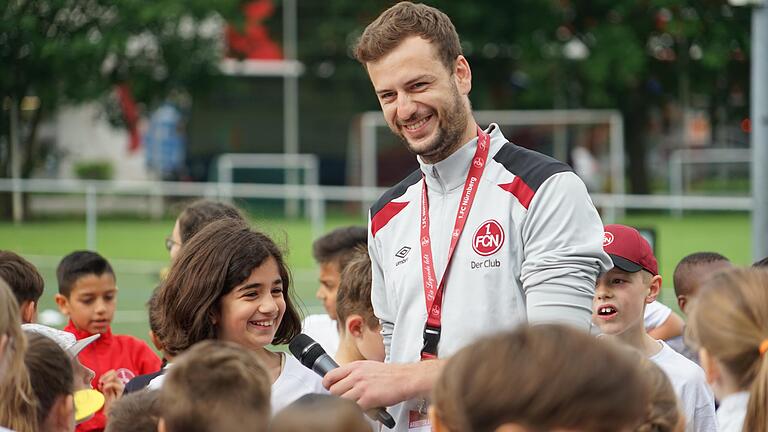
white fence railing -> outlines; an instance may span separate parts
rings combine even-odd
[[[95,249],[98,218],[98,196],[150,196],[205,197],[213,199],[246,198],[303,200],[309,209],[308,216],[315,239],[325,232],[326,201],[357,202],[367,206],[373,202],[387,189],[349,186],[335,186],[239,183],[207,183],[140,181],[99,181],[28,179],[22,180],[0,179],[0,191],[60,194],[80,194],[84,197],[86,221],[86,246]],[[618,214],[623,214],[625,209],[634,209],[746,211],[753,211],[753,201],[751,197],[673,195],[647,195],[593,194],[592,199],[596,206],[602,208],[604,222],[609,223],[616,221]]]

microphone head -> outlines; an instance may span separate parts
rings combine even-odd
[[[302,333],[293,338],[289,344],[289,350],[293,355],[297,359],[306,367],[311,369],[314,365],[318,358],[325,354],[325,351],[317,342],[307,335]]]

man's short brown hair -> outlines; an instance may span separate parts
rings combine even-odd
[[[441,61],[449,71],[453,71],[456,59],[462,52],[459,37],[449,17],[438,9],[422,4],[415,4],[407,1],[403,1],[391,7],[382,13],[378,18],[368,25],[359,39],[354,50],[356,59],[363,64],[376,61],[385,56],[397,47],[407,38],[414,36],[420,37],[432,43]]]
[[[44,280],[34,265],[19,255],[11,251],[0,251],[0,278],[4,279],[10,287],[20,306],[25,302],[30,301],[37,302],[43,293],[44,287]]]
[[[371,299],[372,276],[371,271],[371,261],[366,249],[361,247],[356,250],[351,260],[341,274],[339,287],[336,302],[336,309],[339,323],[343,327],[347,317],[354,313],[363,317],[367,326],[372,329],[376,328],[380,323],[374,314]]]
[[[266,430],[270,415],[270,394],[271,382],[267,371],[254,352],[230,342],[207,340],[197,344],[174,360],[160,391],[160,402],[161,416],[167,432],[207,432],[233,430],[241,430],[243,425],[247,425],[250,430]]]

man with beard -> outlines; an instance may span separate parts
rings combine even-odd
[[[566,164],[507,142],[496,124],[482,130],[473,119],[469,98],[472,74],[466,58],[462,55],[458,34],[447,15],[426,5],[401,2],[384,12],[366,28],[356,47],[356,56],[367,71],[389,127],[417,157],[421,168],[385,193],[370,209],[368,246],[373,268],[372,302],[376,316],[380,319],[386,350],[386,363],[356,362],[327,373],[323,384],[334,394],[355,400],[364,408],[398,405],[391,411],[398,424],[397,430],[429,430],[425,401],[447,357],[482,336],[528,322],[563,322],[588,330],[596,277],[612,265],[602,247],[603,225],[582,183]]]

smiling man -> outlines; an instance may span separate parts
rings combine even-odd
[[[381,320],[387,363],[355,362],[327,374],[324,383],[332,392],[357,401],[363,408],[398,405],[391,410],[398,423],[397,430],[430,430],[425,417],[427,397],[446,357],[484,335],[528,322],[563,322],[588,330],[596,276],[611,266],[602,248],[602,224],[582,182],[566,164],[507,142],[497,124],[481,129],[474,120],[468,96],[472,87],[472,71],[462,52],[458,35],[447,15],[426,5],[401,2],[382,13],[364,32],[355,48],[356,56],[367,71],[389,127],[417,157],[420,168],[384,194],[370,209],[368,246],[373,268],[372,302],[376,316]]]

